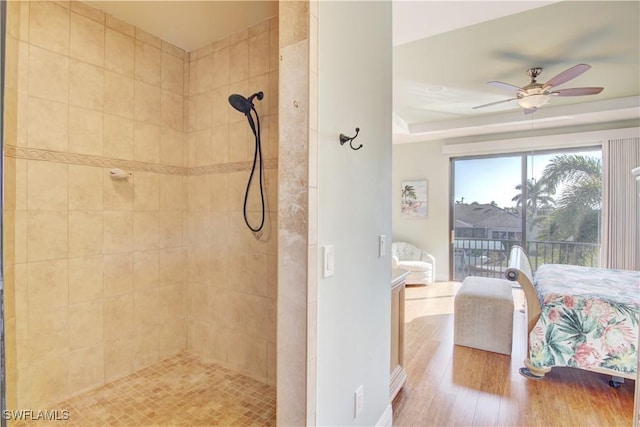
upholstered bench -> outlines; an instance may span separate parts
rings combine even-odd
[[[454,344],[510,355],[512,348],[512,341],[514,306],[511,283],[507,280],[490,278],[468,276],[464,281],[454,300]]]

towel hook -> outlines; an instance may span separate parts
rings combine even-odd
[[[364,146],[361,143],[358,147],[354,147],[352,142],[358,135],[360,129],[357,126],[355,129],[356,134],[352,137],[345,136],[342,132],[339,136],[340,144],[343,145],[348,141],[352,150],[358,150]]]

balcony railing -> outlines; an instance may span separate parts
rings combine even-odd
[[[503,274],[507,267],[509,253],[512,245],[520,245],[520,241],[493,239],[454,239],[454,280],[460,281],[469,276],[477,276],[503,278]],[[599,263],[599,244],[561,241],[527,241],[526,250],[529,256],[534,272],[541,264],[565,264],[597,267]]]

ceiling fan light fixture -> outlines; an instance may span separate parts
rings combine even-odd
[[[518,100],[518,104],[522,107],[526,109],[531,109],[538,108],[548,102],[551,96],[547,94],[534,94],[523,97]]]

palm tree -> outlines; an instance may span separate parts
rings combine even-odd
[[[554,200],[552,196],[550,196],[546,186],[544,180],[538,180],[532,179],[526,181],[526,206],[530,230],[533,226],[541,221],[544,214],[548,213],[549,209],[553,206]],[[516,208],[519,209],[522,204],[522,184],[517,184],[515,189],[521,192],[512,198],[512,201],[516,202]]]
[[[402,192],[401,194],[402,198],[405,203],[410,203],[411,199],[415,200],[417,197],[415,189],[415,187],[411,185],[406,185],[402,188]]]
[[[546,238],[557,240],[571,240],[581,242],[598,242],[599,220],[601,205],[601,159],[580,155],[563,154],[553,158],[543,171],[542,179],[550,193],[554,193],[560,184],[565,185],[560,196],[555,203],[557,207],[547,219],[545,229],[543,233]]]

